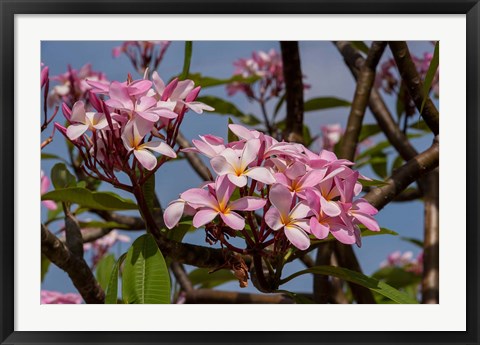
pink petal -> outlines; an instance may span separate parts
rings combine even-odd
[[[320,170],[313,170],[307,173],[300,179],[298,184],[303,188],[309,187],[313,187],[317,185],[321,182],[324,177],[324,171]]]
[[[306,232],[299,228],[294,226],[285,226],[284,229],[285,234],[289,241],[296,247],[301,250],[305,250],[309,248],[310,244],[310,239],[307,234]]]
[[[165,84],[161,78],[155,70],[152,74],[152,78],[153,84],[157,92],[161,95],[163,92],[165,88]]]
[[[292,202],[293,197],[291,192],[284,186],[280,184],[276,184],[271,187],[269,194],[269,200],[276,208],[279,211],[283,218],[287,218],[289,213]]]
[[[215,189],[216,195],[218,202],[219,205],[222,205],[222,210],[227,205],[231,196],[235,189],[235,185],[230,182],[226,175],[222,175],[224,176],[219,176],[216,178],[215,185]]]
[[[365,199],[361,198],[356,200],[353,204],[353,210],[358,211],[365,214],[370,215],[372,216],[377,214],[378,210],[367,201]]]
[[[157,159],[152,153],[145,149],[137,149],[133,151],[136,158],[141,165],[148,170],[152,170],[156,167],[157,163]]]
[[[380,231],[380,228],[377,222],[373,217],[363,213],[357,212],[353,213],[352,214],[354,218],[355,218],[361,223],[368,229],[372,231]]]
[[[306,217],[310,211],[310,207],[304,202],[300,202],[296,204],[294,208],[290,211],[289,216],[290,219],[301,219]]]
[[[230,124],[229,127],[232,132],[237,136],[242,139],[249,140],[249,139],[258,138],[259,136],[259,132],[257,131],[252,131],[240,125],[236,124]]]
[[[150,141],[152,142],[148,142],[141,145],[142,148],[146,148],[171,158],[176,158],[176,154],[174,150],[167,144],[163,142],[159,141]]]
[[[194,82],[191,80],[186,80],[182,81],[179,81],[177,85],[172,93],[170,97],[173,100],[177,100],[179,99],[183,100],[194,87]]]
[[[251,162],[252,163],[257,158],[259,149],[261,144],[259,139],[251,139],[246,142],[241,156],[240,167],[243,172]]]
[[[158,121],[159,120],[159,116],[156,113],[148,111],[136,111],[135,113],[147,121],[154,123]]]
[[[110,98],[121,103],[124,109],[133,109],[133,103],[128,92],[127,86],[115,81],[113,82],[112,82],[110,86],[109,93]]]
[[[233,173],[235,173],[235,171],[231,164],[228,162],[224,156],[219,155],[214,157],[210,160],[210,162],[212,167],[215,172],[219,175],[223,175]]]
[[[245,227],[245,220],[238,214],[234,212],[230,212],[226,213],[220,213],[220,216],[225,223],[227,225],[231,228],[235,230],[243,230]]]
[[[155,106],[157,102],[155,98],[151,97],[143,96],[136,102],[136,111],[140,112],[145,111]]]
[[[209,192],[203,189],[198,188],[194,188],[186,191],[180,195],[180,198],[193,205],[193,206],[208,207],[213,209],[218,207],[218,203]]]
[[[283,225],[279,211],[274,207],[270,207],[270,208],[266,213],[264,217],[265,217],[265,221],[266,223],[271,229],[276,231],[282,228],[284,224]]]
[[[334,201],[328,201],[322,196],[320,196],[320,200],[321,208],[322,212],[331,217],[335,217],[340,215],[341,211],[341,209],[339,205]]]
[[[57,205],[54,201],[50,200],[45,200],[41,202],[47,209],[51,210],[55,210],[57,209]]]
[[[72,106],[71,122],[76,122],[84,124],[86,123],[86,114],[84,104],[82,101],[78,101]]]
[[[305,193],[306,199],[313,213],[317,216],[319,216],[320,212],[320,198],[318,192],[314,189],[309,189],[306,189]]]
[[[146,94],[148,91],[152,86],[152,82],[148,80],[138,80],[133,82],[127,87],[128,93],[131,96],[137,96],[139,95]]]
[[[79,138],[81,136],[87,131],[89,127],[88,125],[80,124],[73,124],[75,125],[70,125],[67,129],[67,135],[70,140],[75,140]]]
[[[330,231],[335,238],[342,243],[347,244],[352,244],[356,243],[356,238],[353,229],[349,230],[345,228],[341,228],[337,229],[331,228]]]
[[[193,218],[193,224],[195,228],[198,228],[203,226],[206,224],[211,222],[218,214],[218,212],[210,208],[205,208],[198,211]]]
[[[253,179],[261,182],[267,184],[272,184],[276,182],[276,181],[274,177],[269,170],[263,167],[253,167],[244,172],[243,175],[245,175]]]
[[[301,176],[303,176],[306,172],[306,165],[300,162],[296,162],[286,169],[285,174],[289,179],[294,180]]]
[[[248,181],[246,176],[237,176],[236,174],[228,173],[230,174],[226,175],[232,183],[241,188],[245,186],[247,186],[246,185]]]
[[[165,210],[163,216],[165,225],[166,225],[168,229],[171,229],[177,225],[181,218],[184,212],[185,206],[185,201],[181,199],[177,199],[177,200],[172,201]]]
[[[98,94],[107,94],[109,90],[109,84],[105,82],[102,82],[90,80],[86,80],[86,83],[93,88],[90,91]]]
[[[264,207],[266,203],[266,200],[260,198],[248,196],[247,197],[243,197],[234,201],[229,204],[229,208],[233,210],[246,211],[252,211],[257,210]]]
[[[315,237],[319,239],[323,239],[327,237],[329,233],[329,227],[327,224],[319,223],[318,219],[316,217],[312,217],[311,219],[310,217],[310,228],[312,233]]]
[[[212,111],[216,110],[212,107],[205,104],[201,102],[188,102],[184,103],[188,108],[192,110],[196,113],[198,114],[202,114],[204,110],[207,111]]]

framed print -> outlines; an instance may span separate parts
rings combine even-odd
[[[479,6],[477,1],[385,2],[265,1],[238,4],[231,1],[200,2],[133,2],[1,1],[1,184],[2,198],[0,334],[1,344],[70,343],[282,343],[478,343],[478,234],[478,93]]]

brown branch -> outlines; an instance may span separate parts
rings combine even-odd
[[[381,96],[376,89],[372,89],[371,92],[369,102],[369,107],[379,126],[384,133],[391,144],[399,153],[402,158],[407,161],[418,155],[417,151],[409,141],[407,137],[398,126],[392,116]],[[347,65],[355,78],[358,78],[359,72],[361,67],[366,60],[361,56],[360,52],[353,47],[350,42],[343,41],[333,42],[343,57]]]
[[[434,134],[435,135],[439,135],[439,115],[438,111],[427,93],[425,92],[423,83],[410,54],[408,47],[405,41],[390,41],[389,44],[391,50],[403,81],[419,112],[425,99],[426,99],[422,112],[420,114]]]
[[[286,96],[286,106],[287,110],[286,121],[286,125],[284,137],[287,141],[303,143],[303,117],[304,113],[303,84],[298,41],[281,41],[280,43],[282,56],[284,80],[285,80]]]
[[[227,291],[223,291],[207,289],[198,289],[186,293],[186,303],[191,304],[268,304],[292,304],[293,300],[281,294],[258,294],[242,293]]]
[[[424,242],[423,265],[422,292],[422,303],[435,304],[439,304],[439,176],[438,169],[437,169],[426,175],[427,187],[425,195],[425,219]]]
[[[439,161],[439,145],[438,136],[436,136],[431,147],[406,163],[402,167],[398,168],[386,182],[386,185],[373,189],[368,193],[364,197],[367,201],[379,210],[391,201],[411,184],[429,172],[438,167]]]
[[[313,276],[313,289],[314,301],[320,304],[324,304],[328,302],[330,294],[329,283],[329,275],[320,275],[318,274]],[[318,247],[317,254],[315,262],[315,266],[330,265],[333,248],[333,243],[325,242]]]
[[[403,191],[392,200],[392,202],[407,202],[419,199],[423,197],[423,194],[419,189],[415,188],[410,188]],[[370,187],[366,186],[361,190],[366,193],[367,193],[376,188],[374,187]]]
[[[203,180],[207,181],[212,180],[212,175],[208,168],[203,162],[197,154],[193,152],[183,152],[187,160],[194,170],[199,176]],[[189,142],[183,135],[180,131],[178,133],[176,141],[180,148],[187,148],[191,146]]]
[[[361,65],[357,80],[355,92],[345,132],[341,142],[339,156],[342,158],[352,161],[354,160],[356,150],[366,109],[370,98],[370,94],[374,84],[376,68],[386,46],[386,42],[382,41],[374,41],[371,46],[366,61]]]
[[[89,267],[83,258],[75,255],[67,248],[65,244],[54,235],[42,224],[41,227],[41,248],[42,252],[49,260],[68,274],[74,285],[87,304],[99,304],[104,303],[104,292],[98,283]]]
[[[193,286],[183,266],[177,262],[173,262],[171,265],[171,269],[176,279],[183,291],[188,292],[190,292],[194,290]]]

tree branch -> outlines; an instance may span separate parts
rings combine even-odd
[[[411,184],[427,173],[438,167],[439,161],[439,143],[438,136],[436,136],[431,147],[406,163],[394,172],[390,178],[386,181],[386,185],[373,189],[368,193],[364,197],[367,201],[379,210],[391,201]]]
[[[339,157],[353,161],[354,159],[363,120],[370,96],[371,91],[373,87],[375,78],[376,68],[386,46],[386,42],[382,41],[373,41],[366,60],[362,65],[358,74],[357,82],[354,96],[350,112],[346,129],[341,142]]]
[[[313,276],[313,291],[314,301],[320,304],[324,304],[328,302],[330,294],[329,283],[329,275],[320,275],[318,274]],[[315,262],[315,266],[320,266],[327,265],[327,266],[331,264],[331,258],[333,250],[333,243],[325,242],[318,247],[317,254]]]
[[[186,303],[191,304],[206,304],[204,303],[213,304],[292,304],[293,300],[281,294],[257,294],[243,293],[205,289],[198,289],[186,293]]]
[[[93,304],[99,304],[104,303],[104,292],[98,283],[89,267],[83,258],[76,256],[67,248],[65,244],[54,235],[42,224],[41,227],[41,245],[42,253],[54,264],[66,272],[86,303]]]
[[[438,168],[426,176],[427,187],[425,195],[425,218],[424,241],[423,266],[422,291],[422,303],[435,304],[439,304],[439,177]]]
[[[280,41],[283,65],[283,72],[285,81],[286,95],[286,106],[287,110],[286,121],[286,127],[284,137],[287,141],[303,143],[303,117],[304,113],[303,84],[303,75],[301,69],[298,41]]]
[[[190,292],[194,290],[193,286],[185,271],[184,267],[180,264],[176,262],[172,262],[171,267],[171,269],[174,275],[176,280],[179,284],[183,291],[188,292]]]
[[[389,44],[401,76],[404,83],[419,112],[421,110],[420,114],[434,134],[435,135],[439,135],[439,115],[438,111],[427,93],[425,92],[423,83],[418,73],[415,65],[412,59],[407,45],[405,41],[390,41]],[[421,108],[425,98],[426,100],[423,109],[423,111]]]
[[[407,137],[397,125],[381,96],[377,90],[374,87],[371,91],[369,102],[369,107],[379,126],[384,133],[391,144],[399,153],[402,158],[407,161],[418,155],[417,151],[409,141]],[[355,78],[358,78],[359,72],[361,67],[366,60],[361,56],[360,52],[353,47],[350,42],[345,41],[333,42],[343,57],[347,65]]]

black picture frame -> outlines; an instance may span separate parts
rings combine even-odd
[[[390,1],[374,0],[363,1],[343,0],[290,0],[270,1],[266,0],[237,2],[224,0],[191,1],[185,0],[148,0],[119,2],[104,0],[41,0],[37,1],[9,0],[0,0],[1,28],[0,53],[0,128],[1,134],[0,167],[0,193],[1,197],[0,214],[0,340],[1,344],[157,344],[210,344],[214,343],[229,344],[307,344],[334,344],[367,343],[400,344],[410,343],[479,344],[478,321],[479,302],[478,269],[479,265],[478,208],[479,185],[478,180],[480,157],[478,134],[480,130],[479,123],[479,30],[480,5],[477,0],[401,0]],[[187,14],[329,14],[467,14],[467,148],[467,259],[467,332],[370,332],[242,332],[241,328],[236,332],[121,332],[20,332],[14,331],[14,189],[15,172],[14,165],[14,15],[19,14],[139,14],[144,13]]]

